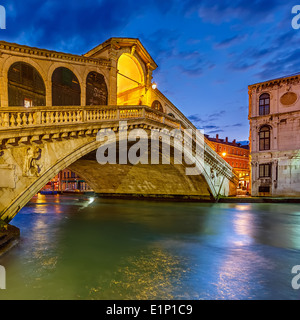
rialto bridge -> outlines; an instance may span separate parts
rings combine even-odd
[[[96,151],[104,142],[96,139],[98,131],[105,129],[115,133],[118,143],[122,141],[120,123],[125,123],[128,134],[134,129],[139,128],[148,132],[160,130],[182,132],[186,129],[191,129],[195,137],[196,127],[152,84],[152,72],[158,67],[138,39],[112,38],[81,56],[34,48],[0,41],[0,218],[8,223],[28,201],[45,185],[62,170],[68,167],[82,177],[94,190],[97,194],[145,197],[216,199],[220,196],[234,195],[238,180],[234,171],[212,148],[206,139],[203,145],[203,169],[199,175],[186,175],[187,163],[178,164],[171,158],[170,164],[99,164],[96,159]],[[194,139],[191,144],[191,157],[197,153],[197,143]],[[171,149],[176,149],[175,137],[172,137]]]

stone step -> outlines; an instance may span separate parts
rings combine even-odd
[[[0,231],[0,256],[7,252],[7,251],[18,243],[18,239],[20,235],[20,230],[14,226],[8,225],[8,226],[7,230],[3,231],[4,230]]]

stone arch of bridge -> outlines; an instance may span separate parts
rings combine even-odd
[[[44,169],[42,173],[33,180],[30,180],[30,185],[27,187],[15,198],[11,202],[1,214],[1,219],[7,222],[11,221],[16,215],[30,200],[44,186],[63,169],[67,168],[85,156],[96,150],[101,146],[101,142],[94,139],[82,144],[70,151],[65,155],[57,159],[53,159],[52,163],[49,167]],[[205,190],[207,197],[214,198],[218,195],[209,174],[205,169],[197,179],[197,176],[190,177],[184,175],[185,165],[183,164],[179,166],[180,170],[177,169],[176,173],[181,173],[180,178],[185,185],[186,186],[199,183],[203,186],[202,190]],[[155,170],[161,170],[157,175],[161,175],[167,167],[159,167],[159,165],[150,165],[152,170],[148,172],[149,166],[143,169],[144,175],[146,171],[151,182],[151,172],[155,172]],[[95,184],[81,172],[77,172],[92,187],[95,187]],[[116,135],[118,142],[122,141],[118,132]],[[108,169],[104,165],[101,170]],[[176,144],[177,142],[172,147],[177,148]],[[196,196],[195,191],[192,195]],[[117,170],[113,172],[117,174]],[[196,164],[201,166],[201,163]],[[113,166],[109,164],[108,167]],[[173,177],[177,177],[174,174]]]

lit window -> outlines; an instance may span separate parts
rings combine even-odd
[[[32,107],[32,100],[27,98],[25,98],[24,101],[24,107],[28,108]]]
[[[151,108],[152,106],[152,108],[161,112],[163,112],[163,109],[161,103],[157,100],[155,100],[152,104]]]

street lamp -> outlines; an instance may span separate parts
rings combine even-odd
[[[157,89],[157,85],[154,81],[152,84],[152,88],[153,90]]]
[[[227,154],[228,153],[224,152],[222,153],[222,157],[225,157]]]

